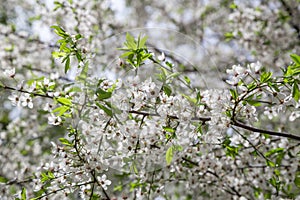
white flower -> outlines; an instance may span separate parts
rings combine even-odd
[[[50,74],[50,79],[53,80],[59,79],[59,73],[57,72],[53,73]]]
[[[53,107],[51,104],[47,103],[46,103],[43,109],[45,111],[51,112]]]
[[[98,176],[97,178],[99,182],[105,191],[106,189],[107,191],[107,186],[111,184],[111,181],[106,178],[108,177],[104,174],[105,175],[101,175],[103,176],[101,177]]]
[[[48,117],[48,124],[53,125],[57,125],[61,124],[62,120],[61,120],[60,116],[55,116],[54,114],[50,114],[52,115]]]
[[[151,77],[150,79],[144,82],[141,89],[147,93],[147,97],[150,98],[152,97],[153,98],[157,96],[158,92],[159,91],[155,91],[157,90],[156,85],[153,81],[152,83]]]
[[[278,115],[278,113],[274,107],[271,108],[267,107],[266,106],[264,113],[264,115],[268,115],[267,116],[270,120],[274,118],[273,117],[279,116]]]
[[[53,82],[49,82],[51,81],[47,78],[44,78],[43,84],[46,88],[52,86],[56,84]]]
[[[252,63],[248,65],[248,71],[250,72],[259,73],[259,69],[260,70],[262,66],[260,62],[255,62],[257,63]]]
[[[36,90],[36,81],[34,81],[27,90],[29,92],[34,92],[32,91]]]
[[[22,106],[24,107],[28,106],[27,107],[31,109],[33,108],[33,104],[32,99],[30,96],[30,94],[26,93],[22,95],[21,94],[20,101]]]
[[[12,105],[17,106],[21,105],[20,104],[20,99],[18,95],[14,94],[11,95],[7,98],[11,101]]]
[[[226,81],[228,84],[236,86],[241,79],[245,76],[247,71],[246,70],[245,68],[239,65],[234,65],[233,64],[232,69],[227,69],[226,72],[229,76],[230,74],[230,80],[226,80]]]
[[[245,72],[246,71],[245,68],[239,65],[234,65],[233,64],[232,69],[227,69],[226,72],[227,74],[235,76],[243,75]]]
[[[47,95],[51,97],[58,97],[60,94],[60,92],[47,92]]]
[[[289,117],[289,120],[292,121],[293,121],[298,118],[300,117],[300,111],[294,111],[294,113],[293,111]]]
[[[162,55],[160,55],[156,58],[160,61],[165,61],[165,55],[163,51],[161,54]]]
[[[4,75],[5,75],[11,78],[14,78],[15,74],[15,68],[10,68],[12,69],[7,69],[4,71]]]
[[[238,84],[240,80],[240,78],[235,76],[234,76],[230,79],[232,80],[226,80],[227,83],[234,86],[238,85]]]
[[[108,80],[103,80],[100,85],[100,88],[104,90],[107,90],[112,87],[113,83],[112,81]]]

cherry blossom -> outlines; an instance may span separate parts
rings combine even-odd
[[[39,199],[299,199],[299,136],[298,132],[299,108],[299,27],[299,7],[296,0],[238,1],[192,1],[180,0],[176,3],[167,1],[134,1],[130,3],[109,1],[26,1],[17,2],[11,0],[0,6],[0,47],[1,92],[0,137],[0,198]],[[18,110],[10,105],[22,107]]]
[[[99,182],[100,182],[100,183],[104,190],[107,190],[107,186],[111,185],[111,181],[107,179],[107,177],[105,174],[100,177],[97,177]]]
[[[30,94],[26,93],[27,94],[22,94],[20,97],[20,102],[23,107],[27,107],[26,106],[31,109],[33,108],[33,104],[32,99],[30,96]]]
[[[60,125],[62,121],[61,117],[60,116],[56,116],[53,114],[51,114],[48,118],[48,124],[53,125]]]

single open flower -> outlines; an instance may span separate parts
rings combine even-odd
[[[14,78],[15,74],[15,68],[10,68],[12,69],[7,69],[4,71],[4,75],[5,75],[11,78]]]
[[[48,124],[53,125],[57,125],[61,124],[62,121],[60,117],[59,116],[55,116],[55,115],[51,113],[51,114],[48,118]]]

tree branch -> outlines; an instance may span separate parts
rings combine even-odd
[[[300,136],[294,135],[288,133],[280,132],[271,131],[262,129],[260,129],[246,125],[238,121],[234,120],[232,121],[232,125],[245,129],[250,131],[262,133],[267,134],[274,136],[276,136],[288,138],[300,141]]]
[[[8,90],[16,91],[25,93],[34,95],[35,96],[39,96],[41,97],[53,99],[54,98],[46,94],[43,94],[31,92],[21,89],[13,88],[14,87],[4,86],[6,85],[2,86],[0,84],[0,88],[2,88]]]

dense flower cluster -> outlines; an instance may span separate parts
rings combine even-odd
[[[294,1],[274,0],[249,2],[239,1],[193,1],[181,0],[176,3],[157,1],[129,2],[99,1],[27,1],[17,2],[9,0],[10,4],[0,5],[0,76],[1,100],[0,127],[0,199],[154,199],[158,200],[171,199],[300,199],[299,130],[300,105],[299,74],[300,69],[299,42],[299,27],[297,19],[300,8]],[[147,26],[142,30],[128,30],[139,26]],[[173,30],[156,29],[152,26],[167,27]],[[18,7],[14,9],[10,6],[18,3]]]

